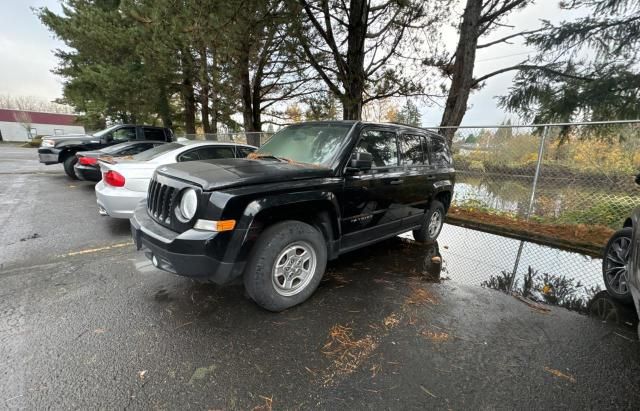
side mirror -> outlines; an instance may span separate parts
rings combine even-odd
[[[635,178],[635,183],[638,185],[640,185],[640,174],[638,174]]]
[[[373,158],[370,153],[360,152],[356,152],[352,154],[348,167],[348,168],[355,171],[361,171],[370,170],[372,166]]]

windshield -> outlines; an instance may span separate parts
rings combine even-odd
[[[302,124],[289,126],[275,134],[270,140],[255,152],[256,157],[265,157],[272,156],[298,162],[318,165],[329,166],[345,138],[352,126],[351,124],[323,124]]]
[[[135,143],[130,142],[127,142],[123,143],[117,144],[110,146],[109,146],[100,150],[103,153],[109,154],[118,152],[120,150],[128,146],[130,146],[134,144]]]
[[[101,137],[105,135],[113,130],[118,127],[120,127],[120,125],[115,125],[108,128],[97,132],[92,135],[95,137]]]
[[[135,160],[140,161],[146,161],[151,160],[169,151],[179,148],[183,147],[183,144],[174,142],[172,143],[162,144],[151,149],[142,152],[131,157]]]

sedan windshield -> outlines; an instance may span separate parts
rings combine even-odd
[[[269,141],[258,149],[253,156],[258,158],[262,157],[280,159],[317,165],[329,166],[337,153],[352,125],[348,124],[304,124],[288,126],[274,135]]]
[[[148,150],[142,152],[133,156],[132,158],[137,161],[148,161],[153,159],[169,151],[179,148],[183,147],[183,144],[175,142],[172,143],[162,144]]]

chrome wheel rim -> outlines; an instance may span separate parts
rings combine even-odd
[[[276,258],[272,271],[272,281],[275,291],[282,296],[292,296],[304,290],[311,280],[316,269],[317,261],[316,253],[313,247],[307,242],[299,241],[290,244],[283,249]]]
[[[429,237],[433,239],[438,233],[439,232],[442,225],[442,215],[439,210],[436,210],[431,216],[428,226],[428,229]]]
[[[609,286],[610,290],[620,295],[628,294],[628,277],[629,261],[631,245],[631,239],[627,237],[618,237],[607,250],[605,258],[605,278]]]

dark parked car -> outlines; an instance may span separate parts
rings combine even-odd
[[[163,141],[130,141],[106,147],[100,150],[80,152],[76,154],[78,160],[74,167],[75,175],[81,180],[96,181],[100,181],[102,176],[98,162],[99,158],[132,156],[157,146],[166,143]]]
[[[65,171],[69,177],[76,179],[74,167],[78,159],[75,153],[83,151],[98,150],[108,146],[117,144],[128,141],[135,141],[148,140],[169,142],[173,140],[173,134],[171,130],[167,128],[139,125],[116,125],[91,135],[74,135],[43,138],[38,152],[39,156],[39,161],[47,165],[62,163]]]
[[[623,228],[615,232],[605,247],[602,266],[604,283],[609,294],[615,299],[623,303],[631,304],[633,300],[629,284],[629,275],[632,238],[632,231],[635,226],[634,216],[626,219],[623,224]],[[640,185],[640,174],[636,176],[635,182]]]
[[[411,230],[418,241],[434,241],[439,234],[452,197],[454,174],[449,148],[441,136],[424,130],[400,125],[366,123],[353,121],[303,123],[287,127],[279,132],[247,159],[227,159],[191,162],[158,167],[149,186],[147,200],[140,203],[131,219],[132,234],[138,249],[144,247],[154,265],[166,271],[220,284],[243,280],[248,295],[261,306],[271,311],[279,311],[303,302],[315,291],[324,273],[327,261],[347,252]]]

